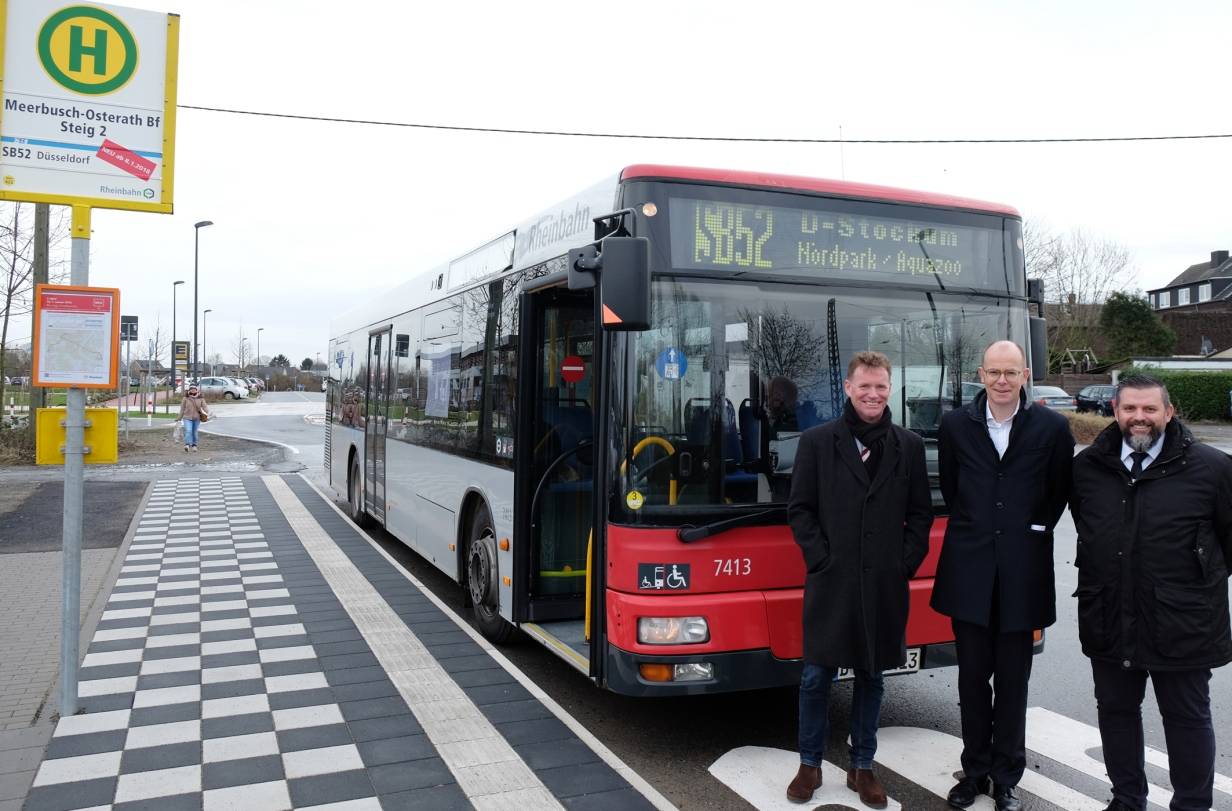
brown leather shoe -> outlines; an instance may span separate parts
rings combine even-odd
[[[822,776],[820,767],[814,767],[801,764],[796,775],[787,788],[786,795],[791,802],[804,803],[811,800],[815,791],[822,785]]]
[[[871,769],[849,769],[847,776],[847,787],[853,791],[857,792],[862,803],[873,808],[885,808],[887,804],[887,796],[877,777]]]

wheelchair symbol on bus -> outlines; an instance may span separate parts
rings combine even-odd
[[[690,564],[680,563],[638,563],[638,590],[688,590],[690,581]]]

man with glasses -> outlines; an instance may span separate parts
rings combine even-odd
[[[1034,631],[1055,623],[1055,588],[1053,568],[1053,527],[1065,508],[1069,492],[1074,442],[1065,417],[1044,407],[1032,407],[1023,390],[1030,373],[1023,350],[1011,341],[997,341],[986,348],[978,374],[985,389],[970,403],[945,415],[939,430],[939,466],[941,490],[950,514],[931,601],[932,608],[952,619],[958,661],[964,776],[947,796],[951,807],[968,808],[980,794],[991,792],[997,811],[1017,811],[1023,807],[1014,791],[1025,769],[1025,720]]]

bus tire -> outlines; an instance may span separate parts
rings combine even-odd
[[[355,524],[362,528],[368,524],[368,516],[364,507],[363,484],[357,459],[357,455],[352,455],[349,470],[347,495],[348,493],[348,515]]]
[[[471,516],[466,552],[465,567],[467,596],[472,607],[476,623],[481,633],[494,644],[503,644],[512,637],[515,627],[499,614],[499,567],[495,534],[489,509],[482,503]]]

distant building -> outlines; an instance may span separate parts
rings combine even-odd
[[[1147,291],[1151,307],[1178,336],[1174,352],[1180,355],[1205,355],[1232,348],[1232,261],[1228,250],[1212,251],[1210,261],[1192,265],[1162,288]]]

